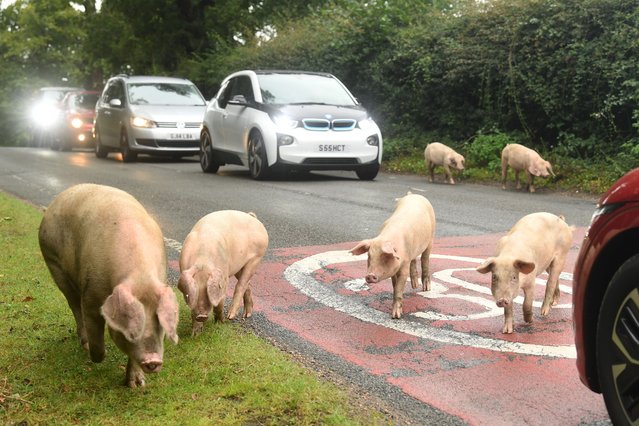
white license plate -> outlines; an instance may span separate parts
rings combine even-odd
[[[347,152],[347,145],[345,144],[320,144],[318,147],[318,151],[321,152]]]
[[[194,139],[194,138],[193,134],[189,133],[170,133],[169,136],[170,139],[177,140],[189,140]]]

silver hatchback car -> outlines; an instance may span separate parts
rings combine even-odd
[[[205,115],[201,134],[200,161],[203,172],[215,173],[223,164],[235,164],[247,166],[253,179],[266,179],[273,171],[292,170],[353,170],[361,180],[373,180],[378,173],[382,157],[382,137],[379,128],[366,111],[340,81],[331,74],[293,71],[253,71],[247,70],[232,74],[223,80],[221,87],[215,98],[210,101]]]
[[[206,102],[199,90],[190,80],[178,78],[153,76],[137,76],[119,75],[109,79],[96,106],[96,116],[94,129],[95,141],[95,153],[98,158],[105,158],[110,151],[120,151],[124,162],[135,162],[138,154],[167,155],[174,157],[194,155],[199,152],[199,139],[202,120],[206,107]]]

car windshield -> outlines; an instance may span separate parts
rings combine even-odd
[[[81,94],[73,96],[71,100],[71,104],[74,108],[78,109],[82,109],[93,110],[97,102],[99,95],[97,94]]]
[[[132,105],[160,105],[183,106],[201,106],[205,105],[205,101],[200,94],[194,85],[170,83],[133,83],[128,84],[129,100]]]
[[[40,95],[40,99],[42,102],[49,103],[56,103],[61,101],[64,97],[66,93],[66,91],[60,90],[43,90]]]
[[[336,79],[329,76],[312,74],[304,74],[273,73],[269,74],[258,74],[258,80],[260,85],[262,98],[264,103],[273,104],[324,104],[346,106],[353,106],[357,104],[353,98]]]

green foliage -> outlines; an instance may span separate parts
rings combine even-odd
[[[123,385],[127,359],[105,334],[107,350],[105,361],[93,364],[79,344],[72,315],[62,294],[53,283],[39,250],[37,234],[42,212],[0,192],[0,289],[2,293],[0,339],[0,416],[3,424],[76,424],[109,425],[136,424],[152,425],[181,424],[223,425],[254,424],[288,425],[345,424],[382,424],[384,417],[372,409],[362,410],[362,404],[349,405],[347,392],[331,384],[317,379],[314,374],[296,364],[286,355],[246,330],[239,323],[209,324],[197,338],[190,338],[190,316],[188,308],[180,296],[179,345],[167,344],[165,348],[165,365],[160,373],[147,376],[147,388],[131,390]]]
[[[490,172],[495,172],[501,170],[501,153],[503,149],[507,144],[518,143],[518,140],[514,136],[497,131],[496,132],[485,134],[481,133],[476,136],[472,141],[468,143],[465,149],[466,155],[466,162],[474,167],[481,168],[487,168]]]

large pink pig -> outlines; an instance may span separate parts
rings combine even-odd
[[[502,332],[513,333],[513,303],[519,292],[520,287],[524,291],[523,312],[525,322],[531,323],[533,319],[532,305],[534,298],[535,278],[545,271],[549,272],[541,312],[543,316],[548,315],[552,307],[558,303],[560,293],[558,283],[559,276],[563,269],[568,251],[572,243],[573,228],[567,225],[563,217],[549,213],[541,212],[527,215],[520,219],[505,237],[499,240],[494,256],[487,259],[476,270],[483,274],[492,272],[491,291],[498,306],[504,308],[505,321]]]
[[[535,176],[547,177],[550,175],[555,176],[550,163],[542,158],[536,151],[519,144],[508,144],[502,151],[501,157],[502,171],[502,189],[506,189],[507,170],[510,165],[515,174],[516,188],[520,190],[521,186],[519,175],[520,171],[525,171],[527,178],[527,183],[528,189],[531,193],[535,192],[534,181]]]
[[[444,144],[438,142],[434,142],[427,145],[424,152],[424,157],[426,166],[429,173],[429,181],[434,182],[434,168],[439,165],[443,166],[447,181],[451,184],[455,184],[450,168],[451,167],[460,170],[464,170],[464,166],[465,160],[463,156]]]
[[[421,278],[423,291],[430,290],[429,258],[434,241],[435,227],[435,215],[431,204],[424,196],[409,193],[398,200],[394,213],[384,222],[378,236],[372,239],[363,240],[350,250],[353,255],[358,255],[368,252],[368,270],[365,278],[367,283],[372,284],[391,278],[393,286],[393,297],[392,318],[401,318],[404,287],[407,279],[410,275],[412,288],[416,288],[419,281],[416,265],[416,260],[421,254]]]
[[[229,320],[235,318],[243,299],[244,308],[243,317],[251,317],[253,305],[251,293],[250,281],[267,249],[269,239],[266,229],[254,214],[231,210],[225,210],[210,213],[199,220],[185,239],[180,258],[180,267],[181,273],[178,286],[191,310],[192,322],[192,336],[198,335],[201,331],[213,307],[216,321],[223,321],[224,302],[228,287],[229,277],[235,275],[237,281],[228,315]]]
[[[174,291],[166,285],[166,259],[164,241],[159,226],[138,201],[126,192],[108,186],[82,184],[71,187],[59,194],[46,210],[39,231],[39,242],[44,259],[57,285],[65,296],[75,318],[78,336],[83,347],[88,350],[92,361],[101,362],[105,356],[104,337],[105,321],[113,341],[129,357],[126,373],[126,382],[129,387],[145,386],[145,373],[159,372],[163,363],[163,341],[165,333],[172,342],[177,343],[178,304]]]

